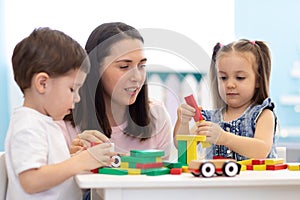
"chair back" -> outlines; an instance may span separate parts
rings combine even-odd
[[[0,152],[0,200],[4,200],[6,199],[6,195],[8,180],[6,167],[5,160],[5,154],[4,152]]]

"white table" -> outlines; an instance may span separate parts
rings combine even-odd
[[[282,200],[287,200],[300,199],[300,171],[279,170],[277,171],[243,171],[235,177],[214,177],[210,178],[196,177],[189,173],[184,173],[180,175],[165,175],[157,176],[135,175],[125,175],[121,176],[115,175],[87,174],[77,175],[75,179],[80,188],[92,188],[92,199],[117,200],[180,200],[205,199],[209,200],[218,199],[222,200],[227,199],[243,199]]]

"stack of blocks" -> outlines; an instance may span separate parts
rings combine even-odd
[[[130,152],[130,156],[121,156],[121,163],[120,168],[112,168],[108,167],[100,168],[97,173],[104,174],[125,175],[129,174],[132,175],[136,175],[143,174],[152,176],[159,175],[168,174],[170,173],[170,169],[165,167],[163,167],[162,156],[164,156],[164,151],[162,150],[148,149],[150,150],[131,150]]]
[[[176,139],[178,143],[178,162],[180,162],[184,165],[188,165],[189,164],[191,160],[197,160],[197,146],[200,141],[202,143],[202,147],[205,148],[209,147],[211,145],[207,142],[206,141],[206,136],[200,135],[178,135],[177,134]]]
[[[287,164],[285,164],[283,159],[279,159],[273,158],[275,159],[252,159],[240,161],[237,163],[240,163],[242,166],[242,170],[250,170],[259,171],[272,170],[276,170],[287,169]]]

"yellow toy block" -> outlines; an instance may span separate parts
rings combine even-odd
[[[123,168],[128,171],[128,175],[140,175],[141,173],[141,169],[133,168]]]
[[[202,135],[176,135],[176,140],[182,140],[186,141],[195,140],[197,142],[205,142],[206,140],[206,136]]]
[[[121,168],[129,168],[129,163],[127,162],[121,162],[120,167]]]
[[[157,157],[156,160],[156,162],[162,162],[162,157]]]
[[[265,165],[269,165],[282,164],[284,163],[284,159],[279,158],[277,159],[266,159],[265,161]]]
[[[288,170],[293,171],[300,171],[300,163],[288,163],[287,166]]]
[[[191,171],[188,170],[188,166],[182,166],[182,172],[185,173],[189,173]]]
[[[252,159],[248,159],[246,160],[238,161],[239,164],[244,165],[252,165]]]
[[[241,171],[246,171],[247,170],[247,166],[245,165],[241,165]]]
[[[189,140],[187,142],[187,164],[189,164],[191,160],[196,160],[197,158],[197,142]]]
[[[265,171],[266,169],[266,165],[253,165],[253,170],[258,171]]]

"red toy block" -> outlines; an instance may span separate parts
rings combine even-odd
[[[189,95],[189,96],[184,97],[187,104],[195,108],[196,110],[195,116],[193,117],[195,122],[201,121],[205,120],[204,119],[199,108],[193,95]]]
[[[163,167],[163,162],[159,162],[155,163],[136,163],[136,168],[140,169],[144,169],[157,168]]]
[[[246,165],[246,170],[253,170],[253,165]]]
[[[252,161],[252,165],[264,165],[265,163],[265,159],[253,159]]]
[[[276,164],[274,165],[268,165],[266,166],[266,170],[278,170],[287,169],[287,164]]]
[[[182,172],[182,168],[173,168],[171,169],[170,170],[170,174],[176,175],[180,175]]]

